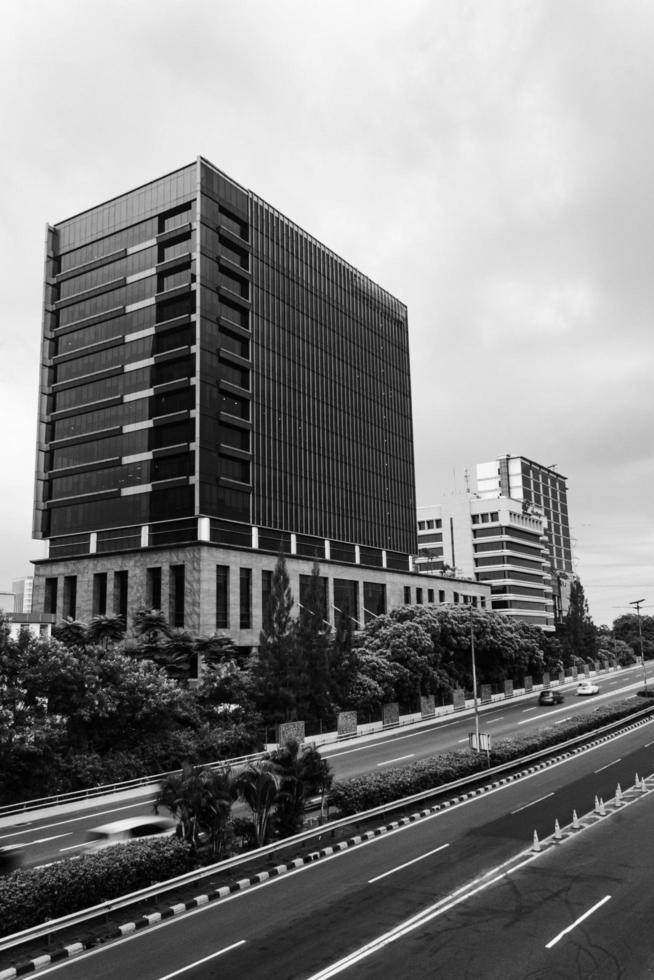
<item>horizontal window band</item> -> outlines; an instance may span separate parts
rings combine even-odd
[[[219,443],[219,454],[244,461],[251,461],[253,457],[252,451],[243,450],[225,443]]]
[[[243,238],[226,225],[219,221],[215,227],[219,235],[224,235],[227,239],[235,244],[245,248],[246,250],[251,251],[251,244],[248,240]],[[249,226],[248,218],[242,219],[244,224]],[[207,227],[212,227],[208,225]]]
[[[195,444],[186,442],[184,443],[178,443],[173,445],[160,447],[152,450],[151,453],[151,458],[155,460],[164,457],[179,455],[186,455],[191,451]]]
[[[246,339],[251,339],[252,335],[251,330],[229,319],[222,315],[218,315],[218,322],[219,326],[229,330],[233,333]]]
[[[193,418],[194,414],[192,410],[182,410],[165,415],[159,416],[152,419],[152,423],[154,427],[170,424],[175,422],[189,420]]]
[[[62,354],[56,355],[53,359],[53,364],[56,365],[63,363],[91,354],[120,345],[125,340],[124,336],[120,334],[97,342]]]
[[[74,378],[64,381],[56,383],[52,386],[52,392],[55,393],[71,389],[90,382],[100,380],[118,375],[123,373],[123,366],[119,365],[93,372],[83,375],[79,375]]]
[[[218,419],[236,427],[239,427],[250,432],[253,427],[252,422],[233,415],[227,412],[221,410],[218,414]]]
[[[190,282],[189,282],[155,294],[154,299],[157,304],[162,303],[170,299],[176,298],[180,296],[188,294],[192,291]]]
[[[53,450],[66,447],[102,439],[121,434],[122,428],[120,425],[114,426],[104,429],[56,440],[49,443],[49,449]]]
[[[252,361],[225,349],[226,348],[218,347],[219,360],[227,362],[243,368],[243,369],[247,370],[252,368]]]
[[[221,392],[232,394],[249,401],[252,399],[252,392],[242,388],[237,385],[223,379],[218,379],[218,387]]]
[[[50,470],[46,475],[49,480],[63,476],[70,476],[89,471],[93,471],[107,468],[121,464],[121,457],[112,457],[88,463],[62,467],[55,470]]]
[[[109,408],[122,403],[124,399],[119,395],[93,402],[82,405],[53,412],[49,417],[49,421],[58,421],[67,418],[73,417],[104,408]]]
[[[156,274],[162,274],[168,271],[190,265],[192,258],[192,254],[190,251],[157,264],[156,269]]]
[[[189,356],[193,349],[192,346],[187,344],[174,349],[157,354],[154,355],[154,364],[164,363],[173,360],[175,360],[183,356]]]
[[[127,248],[123,248],[93,259],[60,273],[56,277],[56,283],[62,282],[106,265],[110,264],[127,256],[128,252]]]
[[[243,277],[251,283],[253,277],[250,271],[228,257],[224,255],[219,254],[217,258],[218,264],[227,270]]]
[[[108,499],[114,499],[121,496],[120,490],[114,489],[112,490],[107,490],[86,494],[80,494],[68,497],[57,498],[53,500],[48,501],[46,505],[48,509],[52,509],[63,506],[69,506],[76,503],[84,503]]]
[[[239,294],[220,284],[219,284],[217,288],[219,295],[222,296],[229,301],[241,306],[244,310],[248,311],[251,309],[252,305],[250,300],[243,297]]]
[[[183,377],[182,378],[176,379],[154,386],[153,389],[154,395],[159,395],[189,387],[194,383],[195,378]]]
[[[162,244],[179,237],[182,237],[191,233],[193,228],[193,224],[189,222],[161,233],[156,238],[156,244]]]
[[[54,307],[57,311],[87,300],[122,287],[126,284],[126,277],[122,276],[108,282],[72,295],[64,299],[58,300],[54,303]]]
[[[185,314],[154,324],[156,333],[162,333],[172,329],[192,323],[194,319],[194,314]]]
[[[71,333],[82,328],[113,319],[126,313],[126,307],[122,305],[100,313],[89,316],[65,325],[54,330],[55,337]]]
[[[253,489],[251,483],[245,483],[223,476],[219,476],[218,481],[219,485],[252,493]]]

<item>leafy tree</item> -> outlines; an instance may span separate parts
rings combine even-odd
[[[332,695],[337,709],[342,710],[348,702],[350,693],[358,673],[358,658],[354,648],[354,621],[351,617],[349,607],[345,607],[337,612],[335,631],[329,651],[329,670]]]
[[[557,630],[566,657],[570,659],[577,658],[582,662],[588,662],[595,659],[597,650],[596,629],[590,615],[583,587],[579,579],[573,579],[571,584],[568,610]]]
[[[616,640],[626,643],[633,651],[635,656],[640,660],[641,652],[638,618],[637,614],[628,613],[619,617],[613,622],[613,634]],[[640,615],[640,630],[642,634],[642,646],[645,659],[654,658],[654,616]]]
[[[330,626],[328,622],[324,588],[318,564],[314,564],[308,588],[304,597],[299,616],[294,626],[295,649],[294,653],[296,710],[297,716],[309,722],[326,721],[334,716],[334,707],[331,690],[330,661]]]
[[[297,691],[302,678],[296,659],[297,650],[291,613],[293,601],[285,559],[281,554],[277,560],[272,578],[271,591],[264,618],[264,626],[260,633],[258,650],[250,664],[256,703],[267,723],[285,721],[297,716]]]

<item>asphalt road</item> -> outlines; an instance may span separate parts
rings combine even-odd
[[[419,977],[477,978],[626,977],[643,978],[648,972],[630,972],[630,946],[639,947],[640,962],[650,965],[654,942],[648,927],[654,887],[643,867],[651,864],[652,846],[647,834],[654,802],[645,797],[552,850],[543,852],[523,869],[488,886],[511,863],[531,857],[534,830],[542,840],[552,833],[557,819],[561,826],[593,809],[595,796],[611,799],[619,782],[624,790],[634,782],[634,775],[654,772],[654,723],[650,723],[599,747],[323,860],[115,943],[43,971],[41,975],[61,974],[65,980],[113,980],[158,980],[216,978],[223,980],[325,980],[330,976],[414,978]],[[581,929],[573,929],[549,948],[545,946],[608,893],[615,904],[607,915],[600,906]],[[602,968],[625,971],[600,973],[587,968],[586,950]],[[458,904],[433,916],[437,902],[447,906],[457,899]],[[337,965],[344,957],[354,958],[344,971]],[[418,916],[419,928],[407,928]]]
[[[105,798],[92,806],[57,808],[26,820],[21,817],[0,823],[0,846],[20,845],[23,850],[23,864],[38,865],[79,853],[84,846],[89,830],[99,825],[126,817],[152,813],[152,791],[135,791],[122,800],[113,797]],[[324,747],[322,754],[330,760],[337,778],[345,778],[362,773],[411,763],[428,756],[465,747],[475,723],[469,712],[463,716],[450,716],[440,721],[378,734],[356,742]],[[485,706],[480,715],[480,730],[495,739],[517,732],[527,732],[548,724],[559,724],[574,714],[593,711],[599,704],[606,704],[632,694],[642,686],[639,669],[631,669],[599,677],[600,694],[592,697],[576,697],[576,684],[563,687],[566,699],[562,705],[538,707],[538,694]]]

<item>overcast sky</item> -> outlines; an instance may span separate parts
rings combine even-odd
[[[436,502],[442,493],[465,489],[465,471],[506,452],[556,466],[566,476],[576,565],[596,624],[612,622],[635,599],[646,598],[654,613],[653,421],[654,205],[654,4],[648,0],[401,0],[183,0],[4,1],[0,42],[0,177],[2,490],[0,500],[0,592],[29,569],[41,546],[30,541],[45,222],[54,223],[203,156],[250,188],[406,303],[409,311],[418,505]]]

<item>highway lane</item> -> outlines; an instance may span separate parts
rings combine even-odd
[[[654,904],[654,881],[651,870],[654,853],[650,829],[654,818],[654,794],[553,848],[458,905],[439,909],[389,933],[380,933],[370,948],[354,952],[346,969],[334,962],[314,979],[321,980],[340,976],[355,980],[377,980],[380,976],[401,978],[482,977],[486,980],[614,980],[639,979],[654,975],[654,935],[651,928],[651,911]]]
[[[174,977],[268,980],[303,980],[323,970],[465,886],[480,881],[480,877],[530,849],[535,829],[541,839],[552,833],[556,818],[564,826],[575,808],[580,816],[592,809],[595,796],[612,797],[619,779],[624,789],[633,782],[635,772],[654,772],[653,724],[649,724],[584,754],[550,767],[312,865],[183,916],[45,972],[61,974],[64,980],[108,980],[119,975],[125,980],[170,980]],[[414,969],[386,968],[378,965],[368,976],[414,977]],[[474,916],[468,916],[469,934],[460,941],[474,947],[477,925]],[[445,972],[441,975],[487,977],[486,972]],[[436,976],[433,960],[425,976]],[[623,814],[610,818],[614,823],[623,819]],[[596,827],[583,833],[594,835]]]
[[[123,802],[109,796],[87,808],[77,808],[64,812],[58,808],[24,822],[22,817],[0,828],[0,846],[21,845],[24,849],[24,862],[30,865],[41,864],[80,852],[92,827],[128,816],[152,813],[154,792],[136,797],[130,795]],[[324,747],[322,753],[331,763],[338,778],[345,778],[362,773],[411,763],[435,754],[464,748],[474,724],[472,715],[449,716],[442,720],[409,729],[396,729],[352,743]],[[628,696],[641,687],[639,670],[631,669],[599,677],[600,695],[588,698],[576,697],[576,684],[565,687],[566,700],[563,705],[539,707],[537,693],[531,697],[511,699],[483,707],[480,718],[480,730],[489,732],[493,740],[517,732],[527,732],[549,724],[556,724],[575,714],[593,711],[597,706]]]

